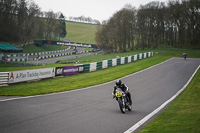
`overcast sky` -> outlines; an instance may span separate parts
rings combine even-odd
[[[65,16],[65,17],[69,18],[69,16],[76,17],[82,16],[82,15],[86,17],[91,17],[92,19],[96,19],[100,21],[107,20],[117,11],[118,11],[124,7],[124,5],[129,4],[136,7],[137,9],[140,5],[144,5],[152,1],[156,1],[154,0],[33,0],[41,9],[43,11],[49,11],[51,10],[55,12],[62,12]],[[156,0],[159,1],[166,2],[166,0]]]

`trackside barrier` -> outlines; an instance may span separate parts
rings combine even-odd
[[[83,73],[91,72],[103,69],[110,67],[116,66],[129,63],[134,62],[138,60],[143,59],[150,57],[154,56],[153,55],[153,52],[145,52],[147,53],[142,53],[131,56],[118,58],[113,59],[109,60],[104,60],[100,62],[95,62],[88,64],[86,64],[79,66],[79,69],[76,65],[76,69],[71,69],[66,71],[71,71],[75,72],[72,74],[78,74],[76,73],[85,72]],[[58,73],[63,73],[61,72],[65,70],[61,70],[65,68],[64,67],[62,68],[58,67],[60,68],[55,68],[58,69]],[[71,66],[72,68],[74,67],[72,66]],[[66,76],[65,74],[64,76]],[[57,74],[56,75],[57,77]]]
[[[0,85],[3,84],[10,84],[27,81],[34,80],[36,80],[46,78],[51,78],[57,76],[65,76],[77,74],[81,73],[85,73],[99,70],[115,66],[129,63],[134,62],[138,60],[147,58],[153,56],[153,52],[149,52],[145,53],[137,54],[136,55],[125,57],[117,58],[109,60],[105,60],[100,62],[95,62],[88,64],[71,66],[47,68],[40,69],[24,70],[16,71],[4,72],[0,72]]]
[[[104,60],[103,62],[102,60],[102,67],[103,69],[108,67],[108,60]]]
[[[56,57],[61,56],[68,55],[72,54],[72,52],[68,52],[66,51],[70,49],[70,47],[68,48],[63,50],[51,51],[46,52],[32,53],[26,53],[20,54],[22,53],[18,54],[11,54],[7,55],[8,59],[7,61],[10,62],[17,62],[24,61],[28,61],[30,55],[31,56],[36,56],[38,57],[33,59],[33,60],[37,60],[39,56],[39,59],[42,59]],[[52,55],[47,55],[50,54]]]
[[[51,68],[47,68],[37,69],[26,70],[14,71],[10,71],[9,73],[8,80],[9,78],[8,82],[9,84],[21,82],[35,80],[46,78],[56,77],[55,76],[55,67]]]
[[[0,86],[4,84],[8,84],[9,80],[9,72],[0,72]]]
[[[134,62],[138,60],[144,59],[150,57],[154,56],[153,55],[153,52],[149,52],[145,53],[142,53],[131,56],[125,57],[117,58],[110,60],[105,60],[101,62],[96,62],[88,64],[84,64],[83,67],[84,65],[84,72],[90,72],[103,69],[114,66],[116,66],[129,63]]]

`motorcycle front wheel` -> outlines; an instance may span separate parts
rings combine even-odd
[[[125,109],[126,111],[125,107],[124,102],[123,104],[122,99],[119,98],[118,101],[120,109],[122,113],[125,113]]]

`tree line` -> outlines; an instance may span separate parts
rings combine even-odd
[[[200,44],[200,0],[170,0],[166,3],[153,1],[145,5],[141,5],[138,9],[129,4],[119,11],[114,14],[108,21],[104,21],[98,28],[95,40],[105,51],[110,52],[126,52],[127,48],[132,50],[140,48],[156,48],[160,45],[168,45],[174,47],[180,47],[187,46],[197,48]]]
[[[54,13],[53,11],[43,12],[41,11],[40,7],[31,0],[0,0],[0,41],[2,42],[6,42],[17,43],[17,44],[22,46],[36,39],[45,39],[65,37],[67,33],[66,28],[65,18],[63,14],[59,12],[60,13]]]
[[[69,21],[80,22],[86,23],[97,24],[101,24],[100,21],[96,20],[97,19],[93,19],[90,17],[86,17],[82,15],[83,16],[77,17],[71,17],[70,15],[69,20]]]

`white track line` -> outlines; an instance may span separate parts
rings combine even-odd
[[[32,96],[20,97],[12,98],[0,100],[0,102],[4,102],[13,100],[26,99],[31,98],[44,96],[48,96],[60,94],[73,92],[78,91],[89,89],[93,87],[95,87],[107,84],[114,82],[116,81],[115,80],[101,84],[85,88],[79,89],[69,91],[54,93],[49,94],[37,95]],[[169,59],[165,61],[150,67],[140,71],[134,73],[123,77],[119,79],[122,79],[127,77],[132,76],[139,73],[143,72],[152,68],[160,65],[168,61],[174,59],[172,58],[170,59]]]
[[[168,100],[165,102],[159,107],[152,112],[142,119],[137,123],[130,128],[126,131],[123,133],[131,133],[133,132],[148,120],[156,114],[168,104],[176,98],[181,92],[185,90],[185,89],[189,84],[193,78],[200,67],[200,64],[188,81],[183,87],[182,89],[177,92],[177,93]]]

